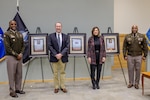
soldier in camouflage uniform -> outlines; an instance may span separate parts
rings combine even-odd
[[[124,59],[127,60],[128,71],[129,79],[129,83],[128,88],[131,88],[133,86],[137,89],[139,89],[139,85],[140,75],[141,65],[142,59],[145,60],[148,52],[148,50],[145,36],[143,34],[139,33],[138,32],[138,26],[134,25],[133,24],[131,31],[132,29],[132,33],[129,34],[125,36],[124,42],[123,45],[123,51]],[[134,77],[134,70],[135,72],[135,80]]]
[[[9,81],[10,95],[12,97],[17,97],[19,96],[15,93],[24,94],[26,93],[23,91],[21,91],[22,75],[22,59],[23,55],[22,55],[24,50],[24,46],[23,35],[19,32],[17,30],[17,25],[16,21],[12,20],[9,23],[9,29],[6,33],[5,31],[4,38],[4,42],[6,51],[7,67],[8,77]]]

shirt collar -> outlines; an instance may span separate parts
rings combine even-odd
[[[10,30],[11,32],[16,33],[17,31],[15,29],[15,31],[11,29]]]
[[[61,36],[62,36],[62,33],[59,33],[56,32],[56,36],[58,36],[58,34]]]

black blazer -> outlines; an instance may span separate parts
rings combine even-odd
[[[68,62],[68,56],[69,44],[69,40],[68,35],[67,35],[63,33],[62,34],[62,41],[61,52],[59,52],[59,46],[58,46],[56,33],[51,33],[50,35],[49,33],[48,40],[48,48],[50,51],[50,62],[58,62],[57,58],[55,56],[56,54],[61,53],[63,55],[61,60],[62,60],[63,63]]]

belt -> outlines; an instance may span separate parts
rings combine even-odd
[[[99,50],[95,50],[96,53],[99,53]]]

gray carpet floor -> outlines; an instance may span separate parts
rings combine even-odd
[[[24,91],[27,93],[23,95],[17,95],[20,97],[16,98],[9,97],[8,84],[1,84],[0,87],[0,100],[150,100],[150,80],[146,78],[145,79],[145,88],[144,95],[142,95],[142,92],[141,85],[140,83],[140,87],[138,90],[133,87],[129,89],[130,88],[127,88],[121,69],[116,69],[112,71],[112,78],[110,79],[105,79],[100,81],[100,89],[93,90],[91,86],[91,81],[89,80],[77,80],[73,81],[73,80],[66,81],[66,87],[68,91],[68,93],[64,93],[61,91],[60,91],[56,94],[52,91],[54,90],[53,86],[53,82],[47,82],[41,83],[43,82],[31,83],[26,83],[24,89]],[[127,69],[124,69],[126,79],[128,83],[128,78]]]

